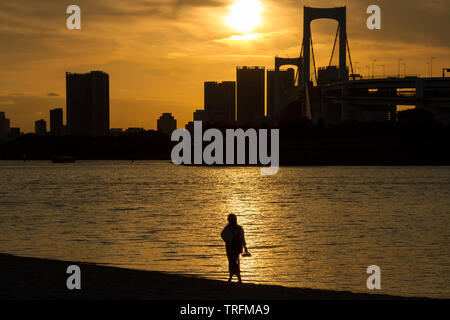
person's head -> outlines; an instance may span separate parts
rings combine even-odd
[[[237,218],[235,214],[229,214],[227,219],[230,225],[237,225]]]

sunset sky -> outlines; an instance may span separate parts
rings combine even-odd
[[[443,66],[450,67],[450,0],[361,0],[343,1],[321,0],[310,1],[288,0],[242,0],[248,4],[232,0],[90,0],[46,0],[9,0],[0,2],[0,111],[4,111],[14,127],[20,127],[25,132],[34,131],[34,121],[42,118],[48,120],[48,109],[65,106],[65,72],[87,72],[101,69],[110,75],[110,111],[111,127],[142,127],[153,130],[156,126],[156,120],[162,112],[172,112],[178,121],[178,127],[182,127],[192,119],[192,111],[203,108],[203,81],[235,80],[235,66],[255,65],[273,68],[274,55],[294,57],[299,55],[303,32],[303,6],[328,7],[347,5],[347,30],[352,58],[357,64],[357,72],[366,75],[375,58],[375,75],[381,75],[384,67],[387,75],[396,75],[399,56],[404,59],[407,74],[429,76],[427,63],[433,55],[433,72],[435,76],[441,75]],[[338,22],[330,20],[319,20],[312,23],[313,39],[317,65],[322,66],[328,63]],[[366,8],[372,4],[379,4],[382,10],[382,30],[368,30],[366,26]],[[71,3],[81,7],[81,30],[67,30],[66,25],[66,9]],[[248,7],[257,9],[249,12]]]

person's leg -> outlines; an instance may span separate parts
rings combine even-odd
[[[239,256],[236,260],[236,274],[238,278],[238,282],[241,283],[242,283],[242,281],[240,273],[240,263]]]
[[[228,257],[229,271],[229,275],[228,282],[230,283],[232,279],[232,259],[231,261],[230,257]]]

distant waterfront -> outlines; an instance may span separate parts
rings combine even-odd
[[[410,113],[403,111],[402,116],[409,119],[396,122],[384,122],[362,123],[350,122],[332,125],[315,124],[305,118],[281,123],[280,130],[280,164],[285,166],[306,165],[358,165],[362,166],[385,165],[406,166],[417,165],[450,165],[450,149],[445,147],[450,139],[450,127],[426,118],[427,114],[419,111]],[[129,134],[111,135],[100,137],[78,136],[41,136],[28,134],[14,140],[0,141],[0,160],[50,160],[56,155],[71,156],[78,160],[170,160],[173,148],[176,144],[169,135],[149,130]],[[207,148],[211,142],[203,140],[203,149]],[[229,127],[223,126],[218,128],[223,134]],[[212,126],[204,125],[203,132]],[[250,151],[247,143],[246,154]],[[244,126],[244,130],[250,129]],[[226,147],[222,152],[226,153]],[[238,125],[231,128],[236,129]]]
[[[412,296],[450,297],[450,252],[448,248],[450,241],[450,167],[282,167],[277,175],[268,177],[259,176],[259,168],[180,167],[164,161],[79,161],[74,164],[53,164],[48,161],[1,161],[0,166],[0,251],[19,255],[96,262],[118,266],[196,275],[214,279],[226,279],[227,263],[219,233],[228,213],[235,213],[245,229],[251,257],[242,259],[243,279],[250,282],[290,286],[367,292],[365,268],[372,264],[380,265],[382,272],[382,293]]]

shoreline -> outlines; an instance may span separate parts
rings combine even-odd
[[[354,293],[347,291],[339,291],[316,289],[285,287],[283,286],[246,283],[240,285],[236,283],[229,284],[225,281],[207,279],[184,275],[178,275],[155,271],[146,271],[105,266],[92,263],[87,263],[24,257],[16,256],[0,252],[0,300],[70,299],[109,300],[119,299],[136,300],[300,300],[403,300],[430,299],[417,297],[405,297],[382,294],[368,293]],[[75,264],[81,268],[81,290],[69,290],[66,286],[67,278],[71,275],[66,273],[67,266]]]

